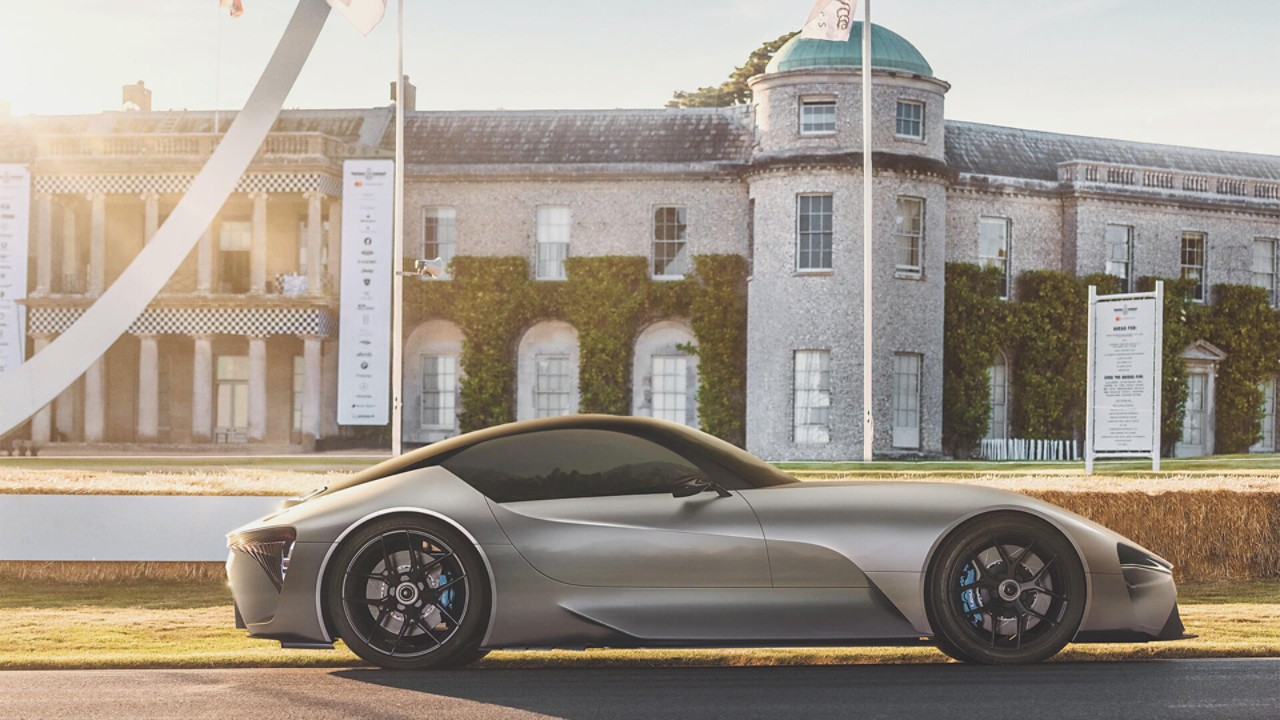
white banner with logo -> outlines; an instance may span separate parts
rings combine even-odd
[[[1093,459],[1100,457],[1151,457],[1154,468],[1158,469],[1161,441],[1162,329],[1163,283],[1158,283],[1156,292],[1101,296],[1090,286],[1087,398],[1086,467],[1091,472]]]
[[[392,239],[393,221],[394,163],[390,160],[346,160],[343,170],[341,281],[339,336],[338,423],[344,425],[385,425],[390,421],[391,341],[393,254]]]
[[[0,376],[22,364],[25,357],[25,309],[20,303],[27,295],[30,191],[30,174],[25,166],[0,164]]]

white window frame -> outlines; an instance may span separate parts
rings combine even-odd
[[[926,200],[922,197],[910,196],[898,196],[896,200],[895,227],[894,231],[895,245],[895,272],[900,276],[919,278],[923,276],[925,241]],[[909,205],[914,204],[918,209],[918,223],[916,229],[904,228],[907,217],[902,211],[904,202]],[[909,261],[911,253],[915,255],[915,263],[903,262],[904,244],[906,245],[905,252]]]
[[[978,258],[980,266],[999,265],[1003,270],[1004,280],[1000,298],[1006,300],[1010,298],[1011,274],[1012,239],[1011,218],[999,216],[980,216],[979,221],[978,248]],[[983,245],[983,227],[994,227],[998,224],[1003,227],[1003,256],[984,254]]]
[[[456,254],[457,240],[457,208],[452,206],[434,205],[425,207],[423,211],[423,232],[420,249],[422,259],[427,260],[442,259],[444,267],[437,279],[450,280],[448,269],[450,263]],[[435,252],[429,252],[429,245],[435,245]],[[435,237],[430,237],[434,227]]]
[[[652,417],[689,425],[689,356],[682,354],[655,354],[650,357],[650,384],[651,400],[650,404]]]
[[[539,418],[560,416],[572,413],[573,377],[572,359],[569,354],[539,354],[535,356],[533,398],[534,417]],[[543,370],[563,369],[563,372],[550,373]],[[560,382],[551,382],[563,380],[563,387],[559,387]],[[563,403],[558,402],[563,397]]]
[[[537,207],[535,254],[535,280],[561,281],[566,279],[565,260],[569,255],[571,238],[572,216],[570,207],[566,205],[542,205]]]
[[[837,100],[833,97],[807,97],[801,98],[798,112],[799,134],[803,136],[825,136],[834,135],[837,130]]]
[[[988,367],[989,399],[988,430],[986,435],[987,439],[1003,440],[1008,438],[1009,382],[1009,365],[1007,357],[1003,352],[999,352],[993,365]]]
[[[1258,386],[1264,397],[1263,410],[1261,421],[1261,439],[1250,448],[1250,452],[1259,453],[1276,453],[1276,401],[1277,377],[1273,375],[1263,380]]]
[[[1109,223],[1105,226],[1104,235],[1104,242],[1106,254],[1104,262],[1104,273],[1122,279],[1122,292],[1132,292],[1133,280],[1134,227],[1130,225]],[[1124,233],[1122,238],[1116,233]]]
[[[829,273],[833,270],[834,246],[834,197],[832,193],[801,193],[796,195],[795,256],[795,268],[797,273]],[[825,258],[826,265],[802,266],[802,258],[808,259],[814,257],[814,252],[811,248],[807,250],[802,249],[802,242],[807,238],[816,238],[822,245],[817,252],[819,263]],[[828,205],[827,212],[805,214],[803,208],[807,201],[814,198],[819,199],[826,198]],[[810,230],[803,229],[805,217],[819,218],[826,217],[826,229],[812,230],[812,220],[810,220]]]
[[[795,444],[830,444],[830,417],[831,395],[830,349],[802,349],[793,351],[793,440]]]
[[[897,99],[895,114],[895,137],[904,139],[917,140],[924,140],[925,130],[925,105],[923,101],[907,99]],[[908,107],[918,108],[918,117],[904,117],[903,110]],[[914,123],[918,129],[918,133],[914,134],[902,131],[904,123],[910,124]]]
[[[921,446],[920,422],[921,418],[921,379],[923,367],[923,356],[918,353],[894,353],[892,393],[892,422],[893,448],[918,450]]]
[[[1205,303],[1208,294],[1207,273],[1208,247],[1207,242],[1207,233],[1199,231],[1183,231],[1180,236],[1179,277],[1187,280],[1193,273],[1198,281],[1193,300],[1199,303]],[[1188,242],[1197,240],[1200,244],[1199,253],[1199,264],[1188,263]]]
[[[1276,238],[1258,236],[1253,239],[1251,262],[1252,270],[1252,284],[1267,291],[1269,303],[1272,307],[1277,307],[1277,301],[1280,296],[1277,286],[1277,278],[1280,274],[1277,270],[1278,257],[1277,248],[1278,242]],[[1269,256],[1265,271],[1260,272],[1258,268],[1258,249],[1263,246],[1267,248]]]
[[[420,379],[419,416],[420,428],[424,430],[453,430],[457,425],[458,391],[458,358],[454,355],[431,353],[420,354],[419,375]],[[434,378],[434,384],[429,382],[429,378]],[[428,369],[435,369],[434,373],[429,373]],[[437,419],[437,410],[442,417]]]
[[[650,254],[650,266],[653,279],[666,280],[683,279],[691,269],[691,260],[688,244],[688,218],[686,206],[673,204],[654,206],[652,216]],[[671,249],[674,253],[664,272],[659,272],[659,248]],[[659,217],[668,211],[674,211],[677,217],[674,225]],[[663,229],[674,232],[678,237],[674,239],[659,236]],[[672,268],[679,272],[671,272]]]

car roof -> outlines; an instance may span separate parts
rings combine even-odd
[[[640,435],[677,436],[682,440],[737,456],[741,465],[767,465],[746,452],[717,438],[674,422],[644,417],[597,414],[580,414],[513,422],[466,433],[431,444],[389,459],[331,484],[316,495],[323,495],[392,475],[417,467],[431,464],[458,451],[484,441],[534,432],[577,429],[608,430]]]

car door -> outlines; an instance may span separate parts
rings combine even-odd
[[[764,588],[772,585],[762,529],[748,503],[735,491],[725,497],[710,491],[678,499],[671,494],[672,484],[684,477],[704,474],[693,461],[652,440],[607,429],[554,429],[494,439],[469,448],[444,462],[444,466],[485,494],[501,527],[527,562],[545,576],[570,585],[606,588]]]

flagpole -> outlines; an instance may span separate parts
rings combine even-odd
[[[402,413],[403,369],[402,346],[403,312],[402,304],[404,247],[403,243],[405,163],[404,142],[404,74],[403,61],[404,39],[404,0],[398,0],[397,19],[395,130],[393,249],[392,300],[391,413],[391,449],[393,457],[402,454]]]
[[[864,18],[861,42],[862,65],[863,223],[862,247],[863,251],[863,279],[862,298],[863,320],[863,404],[864,417],[863,438],[863,462],[869,462],[873,459],[874,427],[873,403],[872,286],[873,277],[872,270],[873,203],[872,124],[872,90],[871,17],[870,0],[864,0]]]

